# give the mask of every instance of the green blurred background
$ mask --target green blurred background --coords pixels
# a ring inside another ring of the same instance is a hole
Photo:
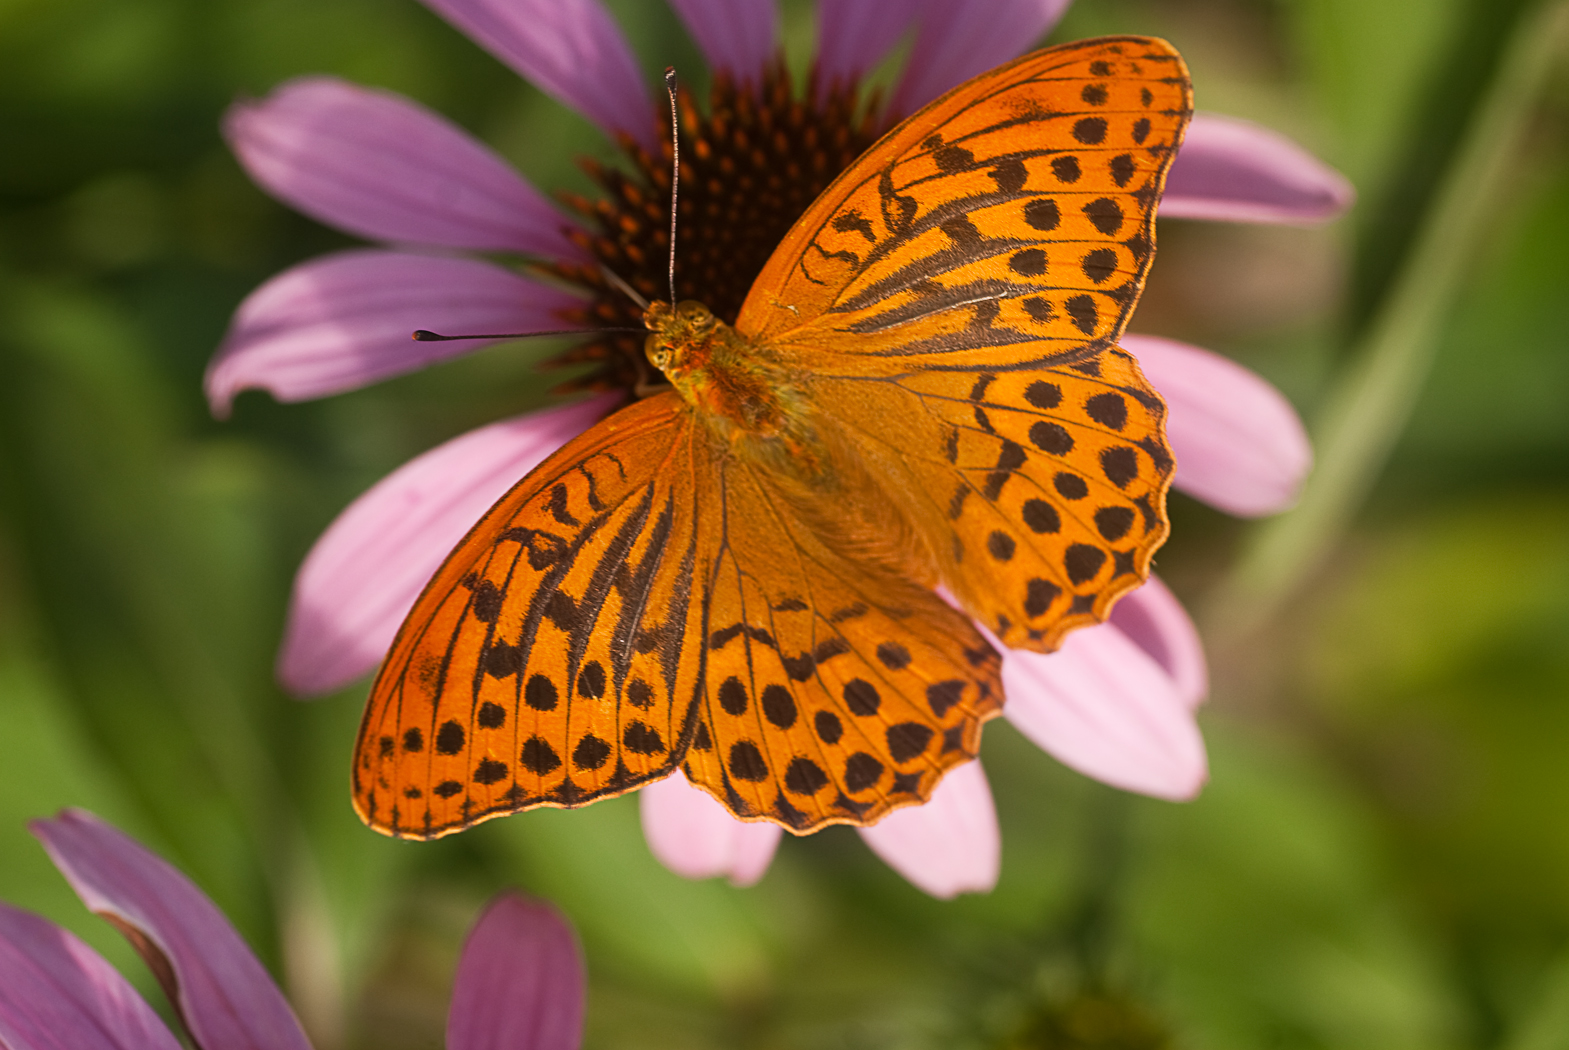
[[[788,842],[757,888],[676,879],[642,845],[634,799],[508,818],[436,844],[393,843],[361,827],[348,806],[347,765],[365,686],[307,705],[286,698],[270,676],[292,572],[316,535],[350,499],[403,460],[469,427],[543,403],[548,384],[531,366],[557,347],[514,343],[361,392],[296,406],[243,394],[230,422],[208,417],[200,375],[239,299],[280,268],[352,242],[272,202],[243,176],[216,131],[225,106],[300,73],[327,72],[409,93],[478,133],[545,188],[589,189],[572,158],[606,151],[590,127],[516,78],[413,0],[0,0],[0,898],[38,910],[84,935],[150,991],[142,964],[73,898],[22,824],[67,804],[92,807],[181,865],[220,903],[283,982],[322,1049],[439,1047],[450,975],[463,932],[489,894],[510,883],[557,900],[580,927],[591,967],[589,1047],[1569,1048],[1569,76],[1565,50],[1522,89],[1500,92],[1534,6],[1509,0],[1080,0],[1052,40],[1123,31],[1165,35],[1187,55],[1201,108],[1261,120],[1292,135],[1353,178],[1362,197],[1346,220],[1313,230],[1163,222],[1156,272],[1133,327],[1225,351],[1274,380],[1325,434],[1400,285],[1431,333],[1398,384],[1390,453],[1352,441],[1330,466],[1367,475],[1303,529],[1236,522],[1179,496],[1160,570],[1200,616],[1216,685],[1203,717],[1213,779],[1196,803],[1159,804],[1086,782],[994,722],[983,752],[1004,828],[1003,879],[992,895],[937,903],[905,884],[844,828]],[[648,70],[701,64],[667,8],[650,0],[610,2]],[[810,61],[812,12],[784,4],[787,50],[798,69]],[[1519,126],[1496,142],[1476,116],[1491,96]],[[1467,148],[1494,161],[1488,179],[1454,177]],[[1441,223],[1446,178],[1466,230]],[[1415,263],[1448,259],[1447,284]]]

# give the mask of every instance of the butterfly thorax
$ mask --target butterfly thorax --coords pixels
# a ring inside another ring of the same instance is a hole
[[[643,317],[650,332],[645,342],[646,357],[666,376],[675,390],[716,432],[735,443],[755,439],[797,441],[805,434],[798,396],[785,370],[771,360],[765,349],[713,315],[704,305],[685,300],[673,308],[663,301],[650,304]]]

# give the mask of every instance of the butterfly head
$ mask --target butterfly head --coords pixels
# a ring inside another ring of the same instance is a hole
[[[645,353],[650,362],[660,369],[679,390],[682,378],[706,364],[711,356],[709,344],[720,329],[728,329],[701,303],[688,300],[673,306],[663,301],[652,302],[644,312],[644,322],[650,333],[645,339]]]
[[[799,398],[790,397],[794,385],[771,363],[766,348],[758,345],[715,316],[706,306],[694,301],[682,301],[673,307],[662,301],[651,303],[643,315],[649,334],[644,342],[647,359],[664,374],[683,399],[699,411],[709,423],[735,440],[745,435],[770,439],[797,428],[791,407]]]

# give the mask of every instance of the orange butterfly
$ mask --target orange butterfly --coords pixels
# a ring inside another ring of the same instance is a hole
[[[731,328],[695,302],[648,307],[646,353],[673,387],[625,407],[569,443],[502,497],[450,555],[405,620],[373,688],[356,747],[352,789],[360,817],[386,834],[431,839],[518,809],[579,806],[682,770],[742,820],[769,819],[801,833],[832,823],[871,824],[895,807],[927,800],[945,771],[977,754],[982,722],[1001,711],[1000,659],[970,619],[986,624],[1005,645],[1048,652],[1071,629],[1104,620],[1116,598],[1140,584],[1168,530],[1163,503],[1174,465],[1163,435],[1164,404],[1117,344],[1153,259],[1155,208],[1191,112],[1191,86],[1180,56],[1162,40],[1118,36],[1037,51],[961,85],[893,129],[816,199],[772,255]],[[960,604],[959,613],[932,590],[941,584]]]

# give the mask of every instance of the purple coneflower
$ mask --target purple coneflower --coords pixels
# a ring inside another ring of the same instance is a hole
[[[476,349],[482,342],[411,342],[414,328],[461,333],[639,325],[638,310],[604,275],[609,269],[651,299],[663,295],[668,237],[668,123],[622,35],[597,0],[425,0],[523,77],[591,119],[628,153],[633,174],[591,166],[606,195],[598,202],[567,196],[563,212],[482,144],[437,115],[399,96],[323,77],[299,79],[230,112],[225,129],[242,164],[267,191],[321,221],[385,245],[308,261],[269,281],[244,301],[206,377],[209,400],[221,416],[238,390],[260,387],[289,402],[342,392]],[[671,0],[716,74],[707,113],[685,100],[678,297],[699,299],[729,321],[768,255],[805,206],[888,125],[961,81],[1014,57],[1052,28],[1067,0],[951,0],[923,3],[840,0],[819,7],[817,64],[804,93],[794,92],[779,57],[774,0]],[[637,337],[598,336],[562,359],[593,364],[582,385],[610,393],[487,426],[447,442],[389,475],[347,508],[318,541],[298,573],[277,673],[298,695],[329,693],[374,669],[423,585],[463,534],[503,492],[564,442],[615,408],[647,374]],[[1122,599],[1108,623],[1072,634],[1058,653],[1005,652],[1006,716],[1029,738],[1070,767],[1115,786],[1167,799],[1192,798],[1208,773],[1194,711],[1207,690],[1204,656],[1191,621],[1167,588],[1154,580]],[[1292,406],[1260,377],[1208,350],[1132,334],[1122,341],[1166,400],[1179,489],[1235,515],[1268,515],[1289,506],[1312,461],[1306,437]],[[1198,113],[1168,180],[1161,214],[1224,221],[1315,223],[1343,213],[1353,196],[1347,181],[1284,137],[1245,121]],[[928,805],[900,810],[860,834],[882,857],[923,890],[942,897],[992,886],[1000,850],[994,807],[978,762],[949,774]],[[741,824],[678,775],[643,789],[644,830],[657,857],[678,873],[751,882],[764,872],[780,835],[774,824]],[[911,56],[885,107],[861,99],[858,80],[912,30]],[[525,268],[450,253],[455,250],[518,257]]]
[[[182,873],[123,833],[85,811],[69,810],[30,826],[86,906],[125,934],[156,976],[190,1042],[196,1047],[310,1050],[310,1044],[289,1004],[223,913]],[[575,1050],[581,1044],[585,995],[584,964],[571,926],[552,906],[510,891],[493,898],[468,935],[457,967],[446,1032],[448,1050]],[[92,949],[69,932],[30,912],[0,903],[0,1047],[15,1050],[179,1050],[181,1043],[129,983]]]

